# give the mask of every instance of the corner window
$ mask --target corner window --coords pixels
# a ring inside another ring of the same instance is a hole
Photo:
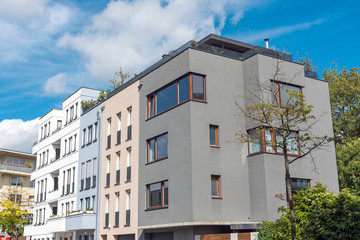
[[[210,140],[210,146],[214,147],[218,147],[219,145],[219,135],[218,126],[212,125],[209,126]]]
[[[185,76],[156,91],[148,96],[148,118],[155,116],[179,104],[188,100],[202,101],[203,103],[205,100],[205,76],[192,73],[190,73]]]
[[[148,149],[148,163],[163,159],[168,157],[168,133],[161,135],[151,139],[147,141]]]
[[[285,107],[289,106],[296,107],[295,104],[295,99],[287,93],[287,88],[289,92],[294,92],[302,93],[302,91],[301,87],[289,84],[278,82],[271,82],[272,86],[272,103],[280,106]]]
[[[250,155],[266,152],[269,153],[283,154],[283,150],[281,146],[278,145],[283,141],[283,137],[279,133],[278,131],[266,129],[262,129],[261,131],[255,130],[257,129],[253,129],[248,131],[248,135],[251,140],[248,145]],[[299,148],[298,137],[298,132],[293,131],[288,135],[286,145],[287,143],[287,154],[297,156],[300,154]]]
[[[220,198],[220,176],[218,175],[211,175],[211,196],[214,198]]]
[[[291,186],[291,190],[293,194],[305,188],[309,188],[310,186],[310,180],[308,179],[292,178],[290,178]]]
[[[160,208],[168,206],[168,181],[164,181],[160,182],[147,185],[147,208],[149,209]]]

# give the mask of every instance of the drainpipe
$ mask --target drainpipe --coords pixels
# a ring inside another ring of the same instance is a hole
[[[101,178],[100,174],[101,170],[100,171],[101,165],[101,146],[102,136],[100,135],[102,132],[102,123],[101,118],[102,112],[104,109],[104,107],[101,107],[101,114],[98,110],[97,112],[98,130],[99,141],[98,142],[98,158],[97,165],[98,163],[97,170],[97,195],[97,201],[96,218],[96,227],[94,233],[94,238],[96,238],[92,240],[96,240],[100,239],[99,236],[98,229],[99,231],[99,218],[100,200],[101,196],[100,195],[100,182],[101,184],[100,178]]]

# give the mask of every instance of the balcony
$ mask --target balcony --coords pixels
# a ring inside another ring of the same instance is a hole
[[[316,72],[308,71],[305,70],[305,77],[316,79],[318,79],[318,74]]]
[[[73,213],[67,216],[66,217],[66,231],[82,230],[91,229],[95,229],[96,227],[96,214],[94,213],[87,213],[80,212],[76,213]]]
[[[25,166],[11,164],[5,163],[0,163],[0,170],[15,171],[17,172],[30,173],[32,172],[32,168],[31,167],[29,168]]]

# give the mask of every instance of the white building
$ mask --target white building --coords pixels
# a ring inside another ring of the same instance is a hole
[[[37,157],[37,168],[31,173],[31,180],[35,180],[35,199],[33,224],[25,227],[24,232],[24,236],[30,237],[34,240],[68,240],[77,239],[77,230],[89,228],[85,225],[90,221],[77,221],[74,225],[74,215],[80,212],[77,201],[78,185],[78,172],[80,141],[80,127],[81,101],[97,98],[99,91],[94,89],[85,88],[81,88],[63,101],[62,109],[53,109],[40,118],[38,138],[37,144],[34,145],[33,152]]]

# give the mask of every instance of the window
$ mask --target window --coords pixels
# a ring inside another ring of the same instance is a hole
[[[211,196],[214,198],[220,198],[220,176],[218,175],[211,175]]]
[[[116,199],[115,200],[115,226],[119,226],[119,192],[116,192],[115,195]]]
[[[164,181],[160,182],[147,185],[147,208],[150,209],[166,207],[168,206],[168,181]]]
[[[191,73],[190,73],[185,76],[156,91],[148,96],[148,119],[171,108],[185,101],[190,100],[200,101],[205,102],[205,76]]]
[[[219,146],[219,141],[218,126],[212,125],[211,124],[209,128],[210,138],[210,146],[217,147]]]
[[[14,186],[22,186],[23,184],[23,177],[17,176],[12,176],[11,179],[11,185]]]
[[[11,201],[15,204],[17,205],[21,205],[21,201],[22,195],[18,194],[10,194],[9,197],[9,201]]]
[[[281,146],[279,146],[283,140],[282,134],[281,136],[278,131],[270,130],[265,128],[260,130],[254,129],[248,131],[249,139],[253,140],[249,144],[249,155],[265,152],[269,153],[282,154],[284,152]],[[293,131],[288,134],[287,139],[287,154],[297,156],[299,155],[298,132]]]
[[[291,190],[293,194],[305,188],[309,188],[310,186],[310,180],[308,179],[292,178],[290,178],[291,186]]]
[[[92,169],[91,160],[90,160],[86,162],[86,175],[85,186],[85,190],[86,190],[90,189],[91,179]]]
[[[84,184],[85,174],[86,169],[85,168],[85,163],[82,163],[81,166],[81,177],[80,190],[81,192],[84,188]]]
[[[128,148],[127,151],[127,173],[126,182],[132,181],[131,180],[131,148]]]
[[[131,194],[130,190],[126,190],[126,213],[125,226],[129,226],[130,224],[130,215],[131,217],[130,212],[130,194]]]
[[[127,109],[128,113],[128,117],[127,124],[128,124],[127,129],[127,140],[130,140],[132,137],[132,107],[130,107]]]
[[[116,179],[115,183],[116,182],[115,184],[120,184],[120,152],[117,152],[116,155],[117,155],[116,166]]]
[[[94,142],[97,141],[97,132],[98,124],[96,121],[94,124]]]
[[[111,159],[110,156],[111,155],[107,156],[107,160],[106,173],[106,183],[105,187],[109,187],[110,185],[110,163]]]
[[[147,161],[148,163],[163,159],[168,157],[168,133],[161,135],[151,139],[147,141],[148,149],[148,159]]]
[[[110,148],[111,146],[111,118],[110,118],[106,121],[108,121],[107,130],[107,148]]]
[[[72,152],[73,142],[72,140],[74,139],[71,137],[69,139],[69,153]]]
[[[272,85],[272,103],[283,107],[287,107],[289,106],[296,107],[295,104],[296,99],[287,92],[287,91],[292,92],[297,92],[301,94],[303,92],[302,91],[301,87],[279,82],[274,82],[273,80]]]
[[[25,160],[21,159],[13,158],[8,157],[7,159],[7,163],[10,164],[18,165],[23,166],[25,166]]]
[[[120,144],[121,142],[121,113],[118,113],[117,116],[118,122],[117,127],[118,125],[117,134],[117,144]]]
[[[86,128],[84,128],[83,131],[83,135],[82,146],[84,147],[86,143]]]
[[[85,198],[85,209],[87,210],[91,208],[90,201],[90,197],[86,197],[88,198]]]
[[[93,181],[92,188],[95,188],[96,187],[96,183],[97,167],[97,160],[95,157],[93,160]]]
[[[105,195],[106,200],[105,205],[105,227],[109,227],[109,195]]]
[[[92,141],[92,126],[91,124],[88,128],[88,143],[89,145]]]

